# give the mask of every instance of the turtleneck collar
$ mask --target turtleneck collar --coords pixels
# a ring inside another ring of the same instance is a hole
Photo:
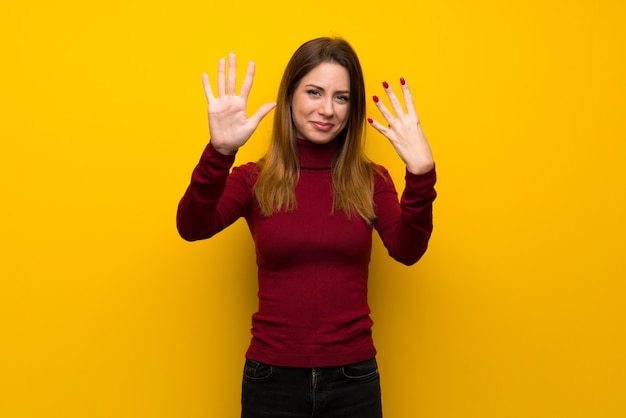
[[[325,144],[315,144],[306,140],[297,138],[298,151],[300,162],[300,168],[305,169],[330,169],[335,151],[338,143],[337,139]]]

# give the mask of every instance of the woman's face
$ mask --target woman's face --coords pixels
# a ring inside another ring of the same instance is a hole
[[[291,101],[291,107],[292,119],[295,126],[297,137],[318,144],[324,144],[330,142],[341,132],[348,122],[350,99],[350,81],[348,71],[341,65],[330,62],[323,62],[313,69],[301,79],[293,94]]]

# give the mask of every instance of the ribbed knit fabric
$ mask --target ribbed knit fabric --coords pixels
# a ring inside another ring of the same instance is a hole
[[[296,189],[297,209],[292,212],[280,212],[268,217],[261,216],[252,188],[258,176],[258,167],[252,162],[236,168],[229,173],[235,157],[221,154],[209,144],[194,171],[191,182],[179,205],[177,223],[180,235],[188,241],[209,238],[241,217],[245,217],[255,243],[258,269],[259,291],[259,311],[252,316],[252,340],[245,357],[272,365],[298,367],[322,367],[349,364],[372,358],[376,353],[371,334],[372,323],[367,300],[367,281],[372,242],[372,227],[355,215],[350,221],[341,210],[332,214],[332,185],[330,165],[337,143],[318,145],[302,140],[297,140],[301,171]],[[379,166],[382,175],[375,174],[374,200],[377,218],[373,225],[392,257],[405,264],[414,264],[425,252],[432,229],[432,203],[435,197],[435,170],[419,176],[406,172],[406,186],[400,204],[393,184],[386,170]]]

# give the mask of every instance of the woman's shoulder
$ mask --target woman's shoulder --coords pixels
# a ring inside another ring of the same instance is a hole
[[[255,182],[257,179],[260,172],[260,166],[255,162],[250,162],[234,167],[231,173],[232,176],[236,176],[244,178],[249,181]]]
[[[382,180],[383,181],[391,181],[391,177],[388,170],[382,165],[378,164],[374,162],[370,162],[370,166],[373,174],[375,183],[377,183]]]
[[[260,171],[259,166],[257,162],[248,162],[243,164],[242,164],[235,167],[235,169],[247,171],[247,172]]]

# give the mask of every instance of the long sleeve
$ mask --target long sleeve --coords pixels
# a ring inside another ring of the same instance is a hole
[[[251,199],[251,180],[249,174],[254,165],[250,164],[235,168],[230,175],[229,172],[235,160],[235,156],[221,154],[209,143],[205,149],[198,164],[193,171],[191,181],[179,204],[177,214],[177,226],[179,234],[186,240],[191,241],[209,238],[228,226],[240,217],[245,216],[250,205]]]
[[[399,262],[408,265],[416,263],[426,251],[433,227],[432,216],[432,204],[436,196],[434,185],[436,181],[435,168],[426,174],[415,175],[407,171],[405,177],[406,185],[399,203],[395,188],[387,171],[383,168],[382,176],[376,176],[374,199],[376,207],[377,217],[374,225],[390,255]]]

